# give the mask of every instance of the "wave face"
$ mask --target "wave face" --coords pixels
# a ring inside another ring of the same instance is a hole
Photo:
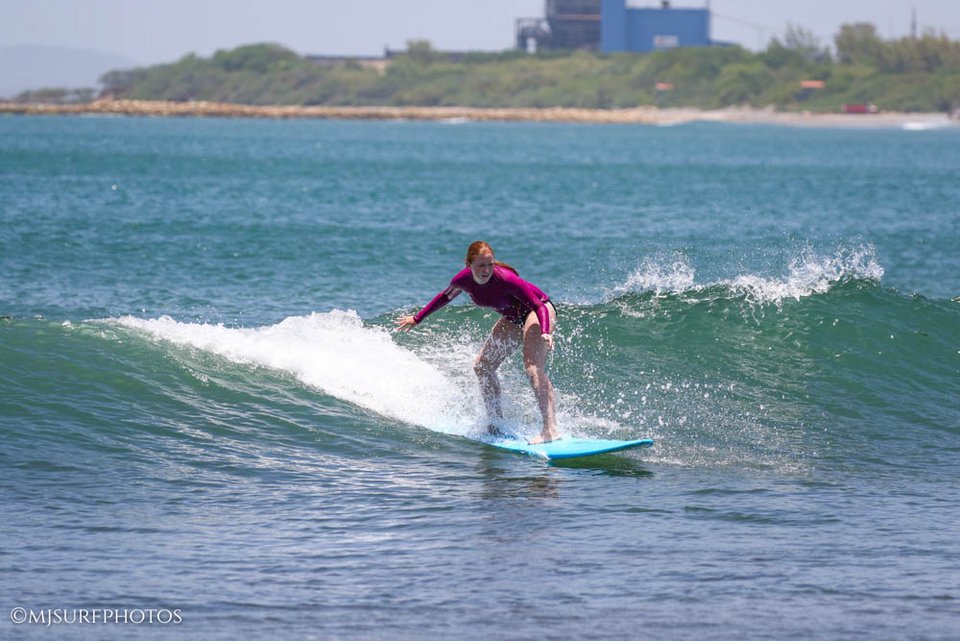
[[[760,446],[791,450],[800,456],[899,465],[916,455],[916,464],[949,463],[950,454],[929,451],[960,427],[949,397],[957,391],[957,304],[903,295],[880,284],[883,271],[870,248],[859,247],[824,257],[805,252],[790,263],[783,277],[740,276],[716,283],[696,284],[690,265],[680,258],[664,267],[646,265],[633,274],[618,294],[601,309],[612,321],[607,342],[626,358],[626,345],[636,345],[636,368],[652,372],[651,388],[659,393],[647,394],[644,402],[657,404],[657,421],[666,413],[673,425],[698,424],[687,440],[702,443],[704,424],[724,425],[715,431],[707,428],[707,440],[723,439],[727,428]],[[902,440],[915,440],[916,449]]]
[[[597,303],[561,304],[558,348],[550,361],[562,429],[571,435],[622,438],[654,437],[660,442],[653,457],[663,462],[699,466],[810,467],[841,463],[902,465],[915,457],[922,466],[949,465],[950,452],[936,453],[940,439],[956,436],[957,349],[960,321],[956,303],[903,295],[881,285],[882,270],[868,246],[822,256],[806,252],[790,262],[781,277],[738,276],[727,281],[699,284],[690,262],[677,254],[660,263],[646,261]],[[241,382],[272,380],[278,391],[291,382],[324,414],[350,407],[366,419],[456,435],[471,435],[483,426],[483,411],[471,365],[494,318],[484,310],[465,305],[449,307],[409,334],[391,333],[392,314],[364,322],[355,311],[334,311],[287,318],[275,324],[250,328],[132,316],[45,326],[61,341],[107,339],[107,344],[90,343],[89,348],[122,350],[124,365],[154,391],[152,415],[177,415],[180,389],[225,373]],[[517,356],[502,368],[508,424],[520,432],[535,432],[539,415]],[[172,382],[151,381],[145,373],[159,360],[173,365]],[[73,368],[83,367],[83,354],[73,357],[63,354]],[[31,321],[19,321],[14,324],[29,337]],[[42,387],[31,394],[42,400]]]

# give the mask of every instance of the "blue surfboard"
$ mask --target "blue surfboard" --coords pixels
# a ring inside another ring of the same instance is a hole
[[[615,452],[635,448],[643,448],[652,447],[655,442],[651,439],[625,440],[566,438],[542,444],[529,444],[525,439],[505,437],[499,438],[490,436],[478,439],[482,442],[497,448],[521,454],[536,456],[550,460],[575,458]]]

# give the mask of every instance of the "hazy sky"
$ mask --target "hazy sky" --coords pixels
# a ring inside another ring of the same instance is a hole
[[[43,45],[89,49],[120,55],[142,64],[173,61],[191,52],[206,56],[218,49],[259,42],[278,42],[300,53],[352,55],[381,55],[385,46],[401,50],[409,39],[429,39],[435,48],[453,50],[499,50],[513,46],[514,21],[518,17],[542,17],[544,0],[0,0],[0,47],[18,45]],[[960,40],[960,0],[711,0],[714,39],[739,43],[752,50],[764,48],[772,36],[781,35],[789,22],[811,30],[828,45],[841,24],[859,21],[873,22],[885,38],[900,37],[909,34],[912,8],[916,8],[919,31],[931,28]],[[704,7],[706,0],[673,0],[674,7]],[[659,6],[659,0],[630,0],[630,6]]]

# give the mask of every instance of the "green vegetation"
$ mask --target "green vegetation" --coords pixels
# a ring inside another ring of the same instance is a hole
[[[872,103],[885,110],[912,111],[950,111],[960,108],[960,43],[933,33],[889,41],[881,39],[872,24],[845,24],[835,38],[833,53],[806,30],[791,26],[782,40],[774,38],[765,51],[753,53],[739,47],[685,48],[646,54],[600,54],[582,51],[529,54],[517,51],[468,54],[455,61],[423,40],[413,42],[384,69],[372,68],[352,60],[319,63],[300,56],[278,45],[251,45],[217,53],[208,59],[191,54],[172,64],[109,73],[103,76],[104,97],[182,101],[199,100],[260,105],[354,105],[614,108],[644,106],[718,108],[730,106],[775,107],[782,110],[836,111],[842,103]],[[824,88],[800,89],[803,80],[822,80]]]
[[[25,102],[53,104],[73,104],[84,103],[92,101],[96,96],[97,91],[92,88],[80,88],[76,89],[60,88],[46,88],[42,89],[25,91],[19,94],[14,100],[20,102]]]

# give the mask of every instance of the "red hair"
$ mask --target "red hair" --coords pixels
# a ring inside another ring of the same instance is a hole
[[[493,249],[488,243],[482,240],[479,240],[472,243],[468,248],[465,260],[465,264],[469,267],[479,255],[488,253],[492,256],[495,256]],[[494,265],[508,269],[518,276],[518,271],[510,265],[494,259]]]

